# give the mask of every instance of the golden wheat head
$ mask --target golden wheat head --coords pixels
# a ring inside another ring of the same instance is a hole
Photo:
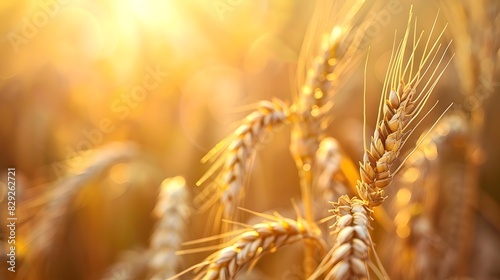
[[[374,133],[370,140],[369,147],[365,147],[364,160],[360,164],[360,171],[361,179],[357,184],[358,194],[372,206],[379,206],[385,199],[384,189],[392,182],[393,174],[390,168],[398,158],[403,146],[416,125],[414,122],[421,120],[420,115],[444,69],[436,75],[438,69],[449,46],[443,51],[437,65],[432,69],[433,63],[441,48],[439,41],[444,31],[441,32],[433,44],[430,44],[433,29],[428,38],[421,58],[419,62],[415,58],[418,46],[421,40],[422,34],[418,37],[414,34],[414,44],[409,59],[405,59],[412,19],[410,11],[410,18],[405,35],[399,46],[393,54],[384,84],[376,126]]]

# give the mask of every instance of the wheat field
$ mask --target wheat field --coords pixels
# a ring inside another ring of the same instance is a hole
[[[25,0],[0,3],[0,62],[0,148],[0,220],[0,279],[13,280],[252,279],[500,279],[500,192],[497,171],[500,161],[497,102],[500,98],[500,1],[449,0],[431,1],[384,0],[249,1],[241,0],[102,1],[76,0]]]

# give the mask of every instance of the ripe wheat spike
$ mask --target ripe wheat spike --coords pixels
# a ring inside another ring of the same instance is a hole
[[[59,235],[63,233],[64,229],[64,220],[71,212],[73,203],[80,192],[92,182],[105,174],[114,165],[121,162],[125,162],[133,160],[139,154],[137,145],[130,143],[111,143],[101,148],[91,152],[88,156],[84,157],[84,163],[78,167],[79,172],[75,175],[70,174],[66,177],[49,192],[39,199],[45,202],[43,208],[35,219],[37,222],[29,238],[30,249],[27,255],[28,262],[39,263],[40,267],[33,266],[19,272],[24,277],[25,273],[39,277],[48,269],[42,266],[43,261],[33,261],[37,259],[43,260],[50,251],[51,246],[56,243]]]
[[[154,280],[164,279],[176,274],[179,264],[179,258],[175,252],[180,249],[183,238],[185,234],[188,219],[191,211],[187,203],[189,200],[189,195],[184,177],[176,176],[178,177],[168,178],[162,183],[158,201],[153,211],[154,215],[159,219],[152,234],[149,249],[152,255],[148,265],[149,270],[152,275],[149,279]]]
[[[298,93],[294,96],[293,105],[291,109],[293,124],[291,137],[290,150],[295,162],[299,175],[302,199],[302,203],[304,207],[306,220],[311,224],[315,218],[313,206],[314,200],[312,186],[314,178],[313,173],[315,161],[314,157],[321,141],[325,136],[325,131],[329,124],[331,118],[330,113],[332,106],[332,98],[355,66],[358,55],[359,37],[355,36],[354,21],[365,1],[320,1],[316,2],[315,9],[311,22],[308,27],[299,59],[297,70],[297,85]],[[307,259],[313,259],[313,247],[308,245],[306,251]],[[310,274],[314,269],[314,264],[308,263],[305,268],[306,274]]]
[[[445,29],[436,37],[434,44],[430,43],[434,27],[431,31],[428,38],[420,61],[416,61],[415,54],[422,36],[417,37],[414,33],[414,43],[409,59],[405,60],[412,19],[411,11],[404,38],[391,57],[391,62],[385,80],[377,120],[377,125],[368,147],[365,146],[364,160],[360,164],[360,180],[357,185],[358,193],[361,198],[367,201],[370,206],[379,206],[385,199],[384,189],[392,182],[393,175],[391,171],[391,167],[398,157],[403,146],[417,124],[413,122],[420,120],[420,115],[436,84],[449,62],[440,73],[436,73],[443,60],[449,45],[442,52],[441,57],[432,71],[432,65],[441,48],[439,41]]]
[[[274,216],[254,212],[247,210],[249,212],[268,219],[269,220],[252,226],[244,225],[247,228],[196,241],[188,242],[185,245],[198,243],[237,234],[233,239],[218,246],[219,250],[209,256],[201,263],[169,279],[174,279],[190,270],[198,271],[197,276],[193,279],[201,279],[205,280],[216,279],[235,279],[242,270],[250,271],[264,254],[272,253],[279,249],[302,240],[312,240],[324,251],[325,243],[321,237],[321,232],[315,224],[310,224],[300,217],[296,220],[285,218],[275,212]],[[207,251],[213,247],[189,249],[180,253]]]
[[[433,31],[430,32],[422,57],[415,71],[414,67],[416,50],[421,38],[414,33],[414,41],[409,60],[405,60],[405,52],[409,37],[412,20],[412,12],[410,11],[408,25],[403,39],[393,54],[383,88],[375,132],[371,139],[369,148],[365,147],[363,163],[360,163],[360,178],[356,187],[361,199],[355,197],[351,199],[347,196],[340,197],[338,202],[333,204],[333,211],[337,220],[334,226],[335,245],[320,264],[310,279],[316,279],[326,272],[326,279],[363,279],[369,277],[368,266],[370,262],[369,254],[372,244],[369,232],[372,208],[381,205],[385,198],[384,190],[392,181],[393,175],[390,168],[398,157],[402,147],[415,127],[414,121],[419,119],[420,114],[442,72],[434,77],[447,49],[443,53],[429,77],[426,76],[440,48],[438,41],[444,32],[439,34],[434,44],[429,45]],[[421,83],[425,83],[422,89],[416,89]],[[378,259],[376,252],[372,252]],[[381,272],[383,267],[379,264]]]
[[[234,133],[209,152],[202,161],[206,161],[215,155],[217,157],[214,163],[201,179],[197,183],[199,186],[216,173],[216,178],[206,186],[204,190],[194,199],[203,211],[219,201],[222,212],[222,217],[233,220],[237,207],[241,205],[241,201],[244,191],[244,187],[251,169],[252,161],[257,149],[258,145],[262,144],[263,138],[274,128],[284,124],[288,121],[289,115],[289,110],[287,105],[282,101],[278,99],[274,99],[271,101],[260,101],[257,110],[248,115]],[[228,146],[222,151],[224,145]]]
[[[372,243],[369,231],[370,220],[372,219],[372,211],[366,202],[355,197],[351,199],[346,195],[342,195],[337,202],[332,202],[333,210],[329,210],[333,212],[337,220],[333,227],[332,233],[335,235],[335,243],[333,247],[319,265],[317,270],[307,279],[317,279],[324,273],[326,273],[325,279],[364,279],[368,277],[368,270],[369,254]]]
[[[306,164],[313,164],[313,158],[330,120],[329,114],[332,107],[332,98],[356,64],[359,57],[358,52],[359,38],[355,36],[354,21],[356,15],[363,5],[363,1],[348,2],[344,1],[318,1],[311,23],[308,28],[300,56],[297,73],[297,85],[299,89],[298,96],[294,96],[293,117],[295,119],[292,134],[291,150],[299,169]]]

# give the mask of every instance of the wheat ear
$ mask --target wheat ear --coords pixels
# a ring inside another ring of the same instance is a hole
[[[138,156],[138,149],[136,145],[132,143],[111,143],[96,150],[84,157],[84,163],[76,168],[79,170],[77,175],[69,174],[51,190],[41,196],[36,200],[43,200],[45,205],[35,218],[37,222],[28,237],[28,242],[30,245],[27,256],[28,263],[36,263],[41,264],[36,266],[28,266],[19,272],[23,279],[34,274],[37,278],[41,276],[42,270],[48,271],[47,266],[42,268],[44,261],[52,246],[57,240],[58,235],[64,234],[65,226],[63,226],[64,220],[71,212],[72,204],[79,193],[91,182],[101,177],[114,165],[118,163],[130,161]],[[41,261],[33,261],[37,259]]]
[[[343,153],[337,140],[331,137],[326,137],[321,142],[315,156],[316,157],[314,174],[317,175],[313,179],[313,188],[315,197],[319,200],[316,204],[316,209],[318,209],[319,217],[323,218],[322,213],[328,214],[327,208],[332,205],[327,202],[336,201],[342,194],[346,194],[351,197],[356,193],[356,184],[359,178],[358,168]],[[392,222],[386,211],[383,208],[374,213],[374,220],[387,230],[392,230]]]
[[[331,205],[327,202],[338,200],[341,194],[346,194],[350,191],[342,179],[341,172],[341,163],[343,156],[338,141],[331,137],[326,137],[321,141],[318,149],[315,155],[315,168],[314,173],[318,176],[315,176],[313,184],[315,197],[326,205],[318,205],[321,214],[323,212],[328,213],[325,208]]]
[[[495,71],[499,69],[491,62],[497,60],[498,56],[497,52],[500,47],[500,44],[497,39],[500,35],[500,25],[494,21],[500,9],[499,1],[491,0],[487,0],[478,2],[462,0],[458,1],[441,0],[440,3],[446,16],[450,23],[450,30],[456,41],[455,47],[456,53],[455,65],[459,76],[460,86],[464,95],[463,105],[465,110],[471,113],[473,118],[477,111],[483,111],[484,101],[495,91],[492,89],[484,90],[483,86],[490,87],[495,83]],[[472,121],[479,121],[472,118]]]
[[[180,249],[183,237],[185,233],[187,221],[190,214],[190,209],[187,203],[189,200],[189,195],[184,177],[176,176],[178,177],[168,178],[162,183],[158,201],[153,211],[154,215],[159,218],[151,238],[149,249],[152,255],[148,265],[151,276],[149,279],[154,280],[166,279],[166,278],[176,274],[180,259],[176,254],[176,250]]]
[[[427,53],[427,48],[432,35],[431,31],[421,60],[417,69],[416,74],[412,75],[416,48],[420,39],[415,36],[413,48],[409,61],[405,62],[405,51],[408,40],[412,18],[412,13],[410,9],[410,16],[404,38],[393,55],[383,89],[377,121],[377,125],[368,149],[365,145],[364,161],[360,165],[360,179],[357,184],[357,189],[361,199],[342,196],[337,203],[333,203],[333,211],[337,219],[333,233],[336,239],[335,244],[310,279],[315,279],[327,271],[326,279],[345,279],[368,278],[369,249],[372,244],[368,229],[370,224],[372,208],[381,204],[385,200],[384,190],[392,181],[392,175],[390,168],[399,155],[402,146],[413,129],[412,124],[418,117],[430,95],[440,75],[431,82],[442,59],[439,60],[438,64],[423,88],[417,91],[417,86],[421,83],[440,47],[436,48],[437,42],[443,33],[439,35],[436,41]],[[433,53],[433,57],[429,62],[428,60]]]
[[[34,253],[38,249],[47,248],[47,245],[55,241],[56,229],[60,228],[60,224],[70,208],[74,198],[89,182],[102,175],[112,166],[117,163],[129,161],[138,155],[137,147],[133,144],[129,143],[125,144],[117,143],[112,143],[92,152],[89,156],[85,158],[86,162],[85,167],[78,167],[83,171],[76,175],[69,175],[65,178],[52,190],[50,190],[42,199],[47,202],[40,215],[41,219],[34,233],[30,251]]]
[[[422,135],[423,142],[407,159],[396,181],[399,189],[391,202],[390,210],[396,227],[396,231],[390,232],[380,245],[383,250],[393,262],[392,273],[395,277],[407,279],[439,279],[451,277],[450,259],[456,258],[456,252],[463,240],[454,238],[464,231],[461,226],[467,225],[467,219],[463,219],[460,213],[463,209],[464,191],[463,182],[453,183],[453,190],[447,190],[445,182],[452,178],[460,179],[464,172],[450,176],[443,174],[443,167],[452,163],[446,157],[442,150],[452,149],[454,156],[460,155],[460,152],[453,148],[453,143],[462,143],[467,139],[468,131],[467,121],[464,114],[456,112],[442,118],[433,130]],[[445,235],[448,231],[452,235]],[[438,221],[443,216],[442,222]]]
[[[458,260],[455,265],[456,276],[460,277],[468,275],[471,270],[470,257],[472,251],[476,225],[475,216],[473,205],[477,205],[479,201],[480,183],[480,161],[477,156],[483,148],[483,139],[485,135],[485,103],[495,91],[495,86],[498,75],[500,56],[498,52],[500,45],[498,39],[500,35],[500,25],[498,19],[500,5],[498,1],[490,0],[476,2],[472,1],[450,1],[442,0],[443,10],[450,21],[451,33],[456,39],[456,48],[457,58],[455,62],[461,88],[461,92],[464,96],[463,104],[466,112],[470,114],[468,121],[469,131],[463,163],[467,166],[458,167],[459,170],[450,172],[462,175],[457,184],[450,183],[456,189],[456,185],[463,186],[461,192],[465,194],[461,199],[462,208],[450,205],[454,210],[461,209],[461,217],[456,217],[458,221],[456,225],[460,223],[464,226],[461,230],[460,242],[458,244]],[[445,184],[450,181],[453,177],[444,177]],[[445,226],[445,229],[452,231],[454,230]]]
[[[362,5],[363,1],[344,2],[340,1],[318,1],[314,15],[308,28],[305,41],[301,51],[298,69],[298,86],[300,90],[292,108],[294,119],[294,127],[292,133],[291,150],[300,171],[305,164],[313,165],[314,155],[329,123],[329,113],[332,107],[332,98],[350,73],[359,57],[357,51],[359,44],[359,38],[355,36],[354,27],[354,18]],[[309,62],[307,57],[311,57]],[[320,44],[316,45],[318,40]]]
[[[337,220],[333,227],[332,233],[336,236],[335,243],[333,247],[322,261],[315,272],[308,279],[316,279],[325,272],[328,272],[324,279],[362,279],[368,277],[368,268],[369,254],[372,242],[368,230],[370,222],[372,218],[372,211],[366,202],[355,197],[351,199],[346,195],[342,195],[337,202],[332,202],[333,210],[329,210],[333,212]]]
[[[269,216],[273,221],[256,224],[239,235],[225,245],[224,248],[209,256],[201,267],[202,271],[196,278],[205,280],[216,279],[234,279],[242,270],[253,267],[258,260],[265,254],[275,252],[276,250],[301,240],[313,240],[323,245],[321,238],[319,229],[313,224],[309,224],[305,221],[299,218],[297,221],[279,216]]]
[[[434,44],[428,49],[433,29],[430,33],[420,62],[414,74],[415,52],[421,37],[414,36],[414,43],[410,58],[405,63],[405,52],[410,30],[410,25],[412,21],[412,13],[410,12],[408,27],[403,39],[392,58],[384,84],[380,105],[376,128],[370,142],[369,147],[365,147],[363,162],[360,162],[360,175],[361,179],[357,184],[358,195],[372,207],[381,205],[385,198],[384,189],[392,182],[393,176],[391,167],[398,157],[402,148],[415,126],[414,122],[420,119],[419,116],[431,93],[443,72],[441,72],[435,77],[438,68],[449,46],[444,50],[441,57],[432,73],[428,72],[441,46],[437,44],[444,31],[440,33]],[[422,89],[418,88],[428,74],[429,76]]]
[[[355,36],[353,31],[354,19],[363,4],[363,1],[317,1],[314,14],[306,34],[306,38],[299,59],[297,81],[299,92],[294,99],[294,104],[292,108],[293,123],[290,150],[296,164],[300,180],[301,194],[306,220],[311,224],[315,218],[313,206],[314,199],[312,191],[313,173],[315,161],[314,157],[320,142],[325,136],[325,131],[330,122],[329,113],[332,107],[332,98],[353,68],[359,43],[359,38]],[[308,245],[306,249],[306,259],[314,260],[313,247]],[[305,275],[310,275],[314,269],[314,263],[305,263]],[[317,40],[321,42],[319,46],[315,46]],[[311,61],[307,62],[308,57]]]
[[[201,185],[216,172],[219,171],[214,181],[209,185],[196,197],[195,202],[201,205],[201,209],[206,209],[219,200],[223,209],[223,217],[232,219],[236,211],[241,194],[251,168],[252,159],[257,149],[257,146],[261,144],[264,137],[270,130],[287,122],[289,115],[289,110],[287,105],[282,101],[278,99],[274,99],[271,101],[260,101],[258,109],[247,116],[244,121],[235,131],[231,136],[221,143],[229,143],[226,150],[217,158],[213,165],[201,179],[196,184]],[[220,144],[210,151],[202,161],[205,161],[220,151]]]
[[[153,215],[158,219],[151,237],[149,248],[144,251],[129,251],[122,255],[122,259],[114,264],[101,279],[106,280],[148,279],[155,280],[165,279],[177,273],[177,270],[180,265],[180,258],[176,255],[176,251],[180,249],[183,237],[185,234],[187,222],[190,215],[191,210],[188,205],[189,195],[186,185],[185,179],[180,176],[165,179],[161,184],[157,202],[153,211]]]

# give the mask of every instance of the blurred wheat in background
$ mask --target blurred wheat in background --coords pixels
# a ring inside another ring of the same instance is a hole
[[[437,1],[377,0],[258,1],[194,0],[149,1],[25,0],[0,2],[0,148],[0,220],[0,279],[16,280],[232,279],[500,279],[500,195],[497,171],[500,162],[498,143],[500,55],[500,1],[444,0]],[[15,192],[15,212],[10,213]]]

